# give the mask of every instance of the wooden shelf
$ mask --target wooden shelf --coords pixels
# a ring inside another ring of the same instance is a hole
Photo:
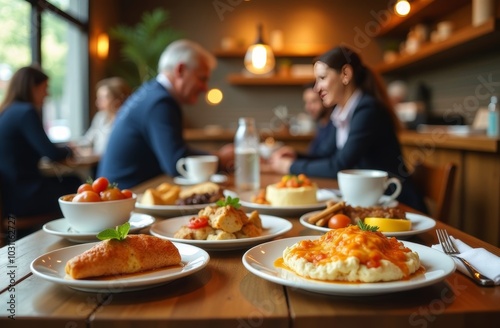
[[[297,58],[302,57],[314,57],[319,55],[329,50],[329,47],[320,45],[298,45],[291,47],[278,51],[274,51],[275,57],[293,57]],[[222,50],[218,49],[213,52],[216,57],[223,58],[242,58],[245,56],[246,48],[239,48],[232,50]]]
[[[494,47],[498,47],[498,43],[500,34],[499,27],[500,20],[492,18],[488,22],[476,27],[470,26],[462,29],[456,32],[449,38],[441,42],[424,44],[415,54],[399,55],[395,61],[388,63],[382,63],[373,67],[376,71],[382,74],[395,73],[400,73],[420,67],[424,67],[428,65],[434,65],[445,62],[446,60],[462,58],[482,50]]]
[[[233,85],[248,86],[300,86],[314,81],[314,77],[301,77],[276,75],[263,77],[259,76],[253,76],[241,74],[228,74],[227,79],[228,83]],[[319,55],[325,52],[329,49],[327,46],[319,45],[294,45],[280,51],[275,51],[274,54],[276,58],[282,58],[286,57],[297,58],[311,58]],[[219,50],[214,51],[215,56],[222,58],[244,58],[246,49],[239,48],[231,51]]]
[[[379,37],[391,35],[394,36],[405,36],[411,27],[421,23],[425,23],[434,22],[441,19],[452,10],[455,10],[471,2],[468,0],[456,0],[452,1],[448,0],[421,0],[411,2],[411,10],[408,16],[402,17],[395,15],[396,14],[391,15],[386,23],[382,25],[381,29],[377,35]]]
[[[310,82],[314,82],[314,77],[304,77],[282,76],[277,75],[266,77],[252,76],[248,76],[240,74],[230,74],[227,78],[228,82],[233,85],[250,86],[266,85],[285,86],[300,86]]]

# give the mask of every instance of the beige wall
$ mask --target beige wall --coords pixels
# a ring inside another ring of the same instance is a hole
[[[379,16],[372,13],[387,9],[388,0],[357,1],[355,6],[348,1],[338,0],[311,0],[307,1],[289,0],[254,0],[250,1],[226,0],[211,1],[207,0],[141,0],[103,1],[91,0],[91,36],[93,30],[107,26],[117,20],[134,24],[139,20],[142,13],[160,6],[170,11],[172,25],[183,33],[185,37],[195,40],[211,50],[219,48],[222,37],[231,37],[247,44],[255,41],[257,24],[262,23],[264,27],[264,38],[268,40],[270,31],[278,29],[283,31],[285,46],[310,45],[321,45],[327,48],[343,43],[357,48],[369,64],[381,60],[382,52],[370,36],[371,32],[370,28],[377,28]],[[226,94],[223,102],[217,106],[208,106],[201,97],[198,104],[185,109],[185,120],[190,127],[200,127],[206,124],[217,124],[227,127],[234,127],[238,117],[244,115],[255,116],[260,127],[266,127],[272,115],[272,109],[279,105],[286,105],[292,113],[302,112],[301,86],[284,87],[280,86],[230,86],[226,81],[226,74],[242,71],[243,59],[237,59],[220,59],[217,67],[211,79],[210,86],[219,88]],[[95,80],[113,74],[99,62],[93,75]],[[109,65],[120,60],[115,49],[111,49]],[[297,61],[301,63],[311,63],[311,58]],[[117,46],[112,43],[112,48]]]

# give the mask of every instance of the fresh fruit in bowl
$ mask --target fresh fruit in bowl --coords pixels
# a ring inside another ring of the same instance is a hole
[[[125,189],[123,190],[119,189],[117,185],[109,182],[106,178],[101,177],[92,181],[88,181],[80,186],[75,194],[64,195],[59,198],[59,205],[64,216],[68,221],[69,225],[76,231],[89,233],[98,232],[105,229],[121,225],[129,220],[131,212],[135,209],[135,204],[137,196],[129,190]]]

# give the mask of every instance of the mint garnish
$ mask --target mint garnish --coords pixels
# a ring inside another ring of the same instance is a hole
[[[220,207],[223,207],[228,205],[233,207],[236,209],[237,209],[242,206],[241,205],[239,202],[239,198],[232,198],[231,196],[227,196],[227,198],[223,200],[220,200],[216,202],[216,205]]]
[[[130,224],[131,223],[127,222],[123,224],[123,225],[115,227],[115,229],[107,229],[100,232],[97,236],[98,239],[103,240],[111,239],[124,240],[127,236],[130,229]]]

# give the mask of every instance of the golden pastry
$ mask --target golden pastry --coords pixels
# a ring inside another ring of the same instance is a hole
[[[181,258],[179,251],[171,241],[148,235],[141,234],[139,235],[129,235],[123,240],[112,239],[101,241],[90,249],[68,261],[65,268],[68,275],[75,279],[81,279],[95,277],[115,275],[133,273],[156,269],[180,264]]]

